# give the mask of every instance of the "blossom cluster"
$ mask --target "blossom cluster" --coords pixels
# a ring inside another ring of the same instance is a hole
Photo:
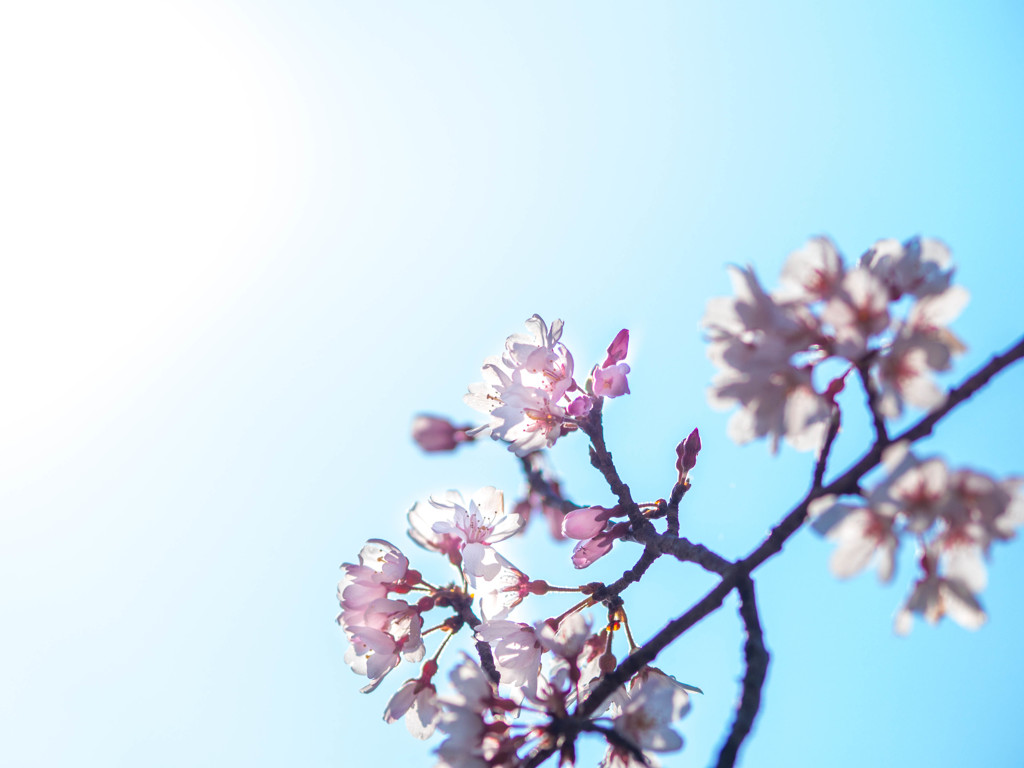
[[[354,672],[371,681],[361,690],[371,692],[400,662],[423,662],[418,674],[402,683],[386,705],[384,717],[389,723],[403,718],[411,734],[425,740],[438,729],[446,736],[437,750],[439,768],[476,768],[519,765],[520,753],[534,744],[559,749],[567,762],[573,759],[576,734],[588,730],[604,733],[609,745],[604,765],[622,767],[649,764],[648,751],[670,751],[682,747],[682,739],[669,725],[689,709],[688,691],[697,690],[647,666],[583,718],[577,710],[601,677],[616,667],[612,638],[626,617],[620,609],[610,614],[609,624],[595,632],[582,611],[595,603],[587,587],[561,588],[530,578],[496,550],[495,545],[522,530],[523,516],[505,512],[502,492],[488,486],[466,498],[452,490],[415,505],[408,513],[409,536],[424,549],[442,556],[455,570],[457,581],[438,587],[427,583],[397,546],[382,540],[369,540],[359,553],[359,564],[343,564],[344,576],[338,588],[341,613],[337,619],[350,644],[345,659]],[[438,671],[438,659],[450,639],[468,626],[478,647],[483,643],[492,674],[465,655],[449,675],[455,692],[440,696],[433,680]],[[557,617],[530,623],[512,617],[525,598],[555,592],[582,592],[584,599]],[[426,661],[424,637],[435,632],[443,636],[434,654]],[[438,609],[447,615],[435,626],[424,631],[424,615]],[[598,726],[594,717],[611,718],[611,726]],[[420,595],[414,603],[397,596]],[[535,716],[523,720],[524,710]]]
[[[628,347],[628,330],[621,330],[609,347],[605,361],[599,366],[594,366],[584,385],[580,386],[574,378],[574,358],[561,340],[563,324],[559,319],[549,326],[536,314],[525,322],[529,333],[512,335],[507,338],[503,355],[486,358],[482,370],[484,381],[470,385],[465,402],[473,408],[489,416],[489,422],[469,432],[470,436],[489,433],[492,438],[510,443],[509,449],[521,457],[539,449],[552,446],[560,436],[577,429],[576,419],[588,415],[598,397],[619,397],[629,393],[627,378],[630,368],[624,361]]]
[[[730,437],[741,444],[759,437],[770,437],[773,452],[783,438],[798,450],[814,450],[821,446],[837,390],[846,374],[830,382],[815,382],[815,372],[825,360],[836,359],[848,363],[847,373],[860,368],[876,396],[880,417],[899,417],[905,405],[927,410],[940,404],[944,397],[932,374],[949,369],[953,355],[962,352],[965,346],[947,328],[967,304],[967,290],[951,284],[953,269],[949,250],[938,240],[914,238],[904,243],[892,239],[879,241],[862,256],[856,266],[848,268],[833,243],[822,236],[790,255],[781,272],[781,287],[773,293],[765,292],[752,268],[730,268],[736,296],[710,299],[703,322],[709,340],[708,355],[720,371],[713,380],[708,398],[715,407],[741,406],[728,425]]]
[[[976,630],[987,618],[977,596],[987,584],[987,560],[993,542],[1009,540],[1024,521],[1024,497],[1020,493],[1024,478],[997,479],[971,468],[951,469],[941,457],[917,458],[904,442],[888,447],[882,457],[888,476],[854,502],[841,502],[834,496],[824,496],[812,503],[813,526],[837,544],[829,565],[836,577],[849,578],[875,563],[880,581],[892,580],[902,540],[916,540],[921,573],[896,617],[895,628],[898,634],[909,633],[915,613],[934,625],[946,614],[961,626]]]

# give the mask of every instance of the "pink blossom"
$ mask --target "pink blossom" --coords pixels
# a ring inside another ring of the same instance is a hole
[[[783,287],[780,293],[780,297],[809,301],[827,300],[834,292],[843,278],[844,272],[842,258],[832,241],[825,237],[819,237],[811,240],[799,250],[790,254],[783,268],[780,280]]]
[[[477,577],[475,589],[480,603],[481,614],[485,620],[504,619],[513,608],[520,604],[530,592],[532,583],[528,576],[496,551],[494,555],[499,567],[498,571],[488,578],[481,576]]]
[[[779,441],[783,438],[796,449],[803,451],[817,449],[823,441],[832,407],[826,398],[817,393],[812,384],[810,369],[788,366],[778,369],[762,369],[743,376],[726,370],[714,378],[708,398],[712,406],[718,408],[728,407],[738,402],[742,407],[732,418],[728,426],[728,434],[736,443],[743,444],[759,437],[770,437],[772,451],[777,452]]]
[[[879,580],[887,582],[891,580],[895,567],[895,556],[900,542],[893,528],[895,519],[869,507],[835,503],[833,496],[817,499],[811,506],[810,512],[815,520],[815,528],[823,532],[838,545],[830,561],[830,570],[837,578],[849,578],[860,572],[873,561],[877,562]]]
[[[442,500],[431,498],[431,505],[446,513],[442,519],[434,522],[432,528],[435,533],[451,535],[460,538],[464,572],[473,584],[478,576],[488,580],[494,578],[502,567],[491,545],[512,536],[522,528],[523,521],[520,515],[504,513],[503,493],[492,487],[485,487],[472,495],[467,505],[458,494],[450,493]]]
[[[594,371],[594,394],[601,396],[613,398],[630,393],[627,380],[627,376],[631,369],[626,363],[619,363],[607,367],[599,368]]]
[[[461,551],[464,539],[457,535],[436,532],[433,527],[435,523],[449,519],[447,505],[464,503],[461,494],[456,491],[448,491],[440,495],[442,506],[433,503],[434,499],[427,502],[417,502],[406,515],[409,524],[408,535],[423,548],[443,554],[454,566],[459,566],[462,561]]]
[[[935,625],[942,617],[947,615],[964,628],[974,630],[979,628],[987,619],[985,612],[967,584],[961,579],[954,576],[942,576],[937,573],[935,553],[928,552],[921,558],[925,575],[917,581],[909,597],[895,618],[894,628],[897,634],[907,635],[912,627],[914,613],[920,615],[929,623]]]
[[[855,362],[864,356],[869,349],[869,339],[882,333],[889,326],[888,294],[882,282],[864,268],[858,268],[845,275],[838,289],[829,300],[822,311],[822,320],[832,326],[835,339],[834,350],[836,354]]]
[[[663,752],[677,751],[683,747],[683,739],[670,725],[688,713],[690,707],[689,696],[684,686],[662,672],[649,668],[646,674],[636,678],[639,682],[628,692],[628,699],[624,705],[614,707],[613,727],[629,741],[644,751]],[[643,764],[635,760],[631,753],[611,744],[602,764],[603,768],[640,768]]]
[[[949,249],[940,241],[926,238],[922,239],[915,237],[903,244],[894,239],[880,240],[860,258],[860,267],[868,269],[886,286],[890,299],[895,302],[905,294],[921,297],[943,292],[949,285],[953,271]]]
[[[501,676],[501,682],[524,690],[532,691],[536,689],[537,679],[540,672],[540,660],[543,649],[535,631],[529,625],[506,620],[481,622],[475,629],[477,636],[491,646],[495,664]]]
[[[389,701],[384,713],[384,720],[390,724],[404,716],[408,731],[417,739],[427,739],[433,734],[441,716],[442,710],[439,703],[435,686],[417,679],[406,681],[395,693]]]
[[[556,626],[553,619],[535,623],[536,635],[541,645],[559,657],[574,663],[584,648],[587,640],[590,635],[591,621],[580,613],[574,613],[562,619]]]

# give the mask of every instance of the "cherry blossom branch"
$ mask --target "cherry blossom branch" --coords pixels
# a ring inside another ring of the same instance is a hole
[[[662,650],[695,624],[721,607],[725,597],[766,560],[781,551],[785,541],[797,531],[806,519],[808,507],[814,499],[829,493],[840,494],[854,492],[861,477],[880,463],[884,446],[876,442],[866,454],[842,475],[826,486],[812,487],[803,500],[780,521],[763,541],[747,557],[731,566],[723,575],[721,581],[687,611],[669,623],[597,684],[580,707],[580,714],[591,715],[613,692],[646,665],[653,661]],[[1024,356],[1024,336],[1003,354],[994,356],[987,364],[970,376],[959,386],[950,391],[944,404],[928,414],[895,438],[894,442],[906,440],[912,443],[930,434],[938,422],[983,387],[998,373]],[[537,766],[551,755],[541,750],[531,755],[526,766]]]
[[[602,473],[612,492],[617,498],[622,510],[626,512],[634,529],[638,529],[645,522],[639,508],[632,498],[629,487],[620,478],[613,462],[612,457],[606,446],[603,433],[602,414],[603,399],[597,399],[590,413],[578,421],[580,429],[587,435],[591,442],[590,455],[592,465]]]
[[[543,475],[541,471],[534,466],[533,457],[542,454],[541,450],[526,455],[520,458],[522,468],[530,490],[537,493],[548,503],[561,509],[564,514],[580,507],[563,496]]]
[[[691,486],[688,480],[684,479],[675,484],[672,490],[669,500],[667,510],[667,533],[673,536],[677,536],[679,532],[679,506],[682,499]]]
[[[740,599],[739,612],[746,631],[744,650],[746,669],[744,675],[740,700],[730,733],[720,751],[716,768],[730,768],[734,765],[741,745],[750,732],[760,707],[762,689],[766,678],[770,655],[765,647],[762,628],[760,623],[753,580],[748,575],[739,581],[737,588]]]
[[[829,456],[840,426],[840,411],[838,406],[834,406],[831,413],[826,437],[819,455],[814,472],[812,485],[812,489],[819,489],[823,482]]]
[[[733,563],[703,545],[691,543],[686,537],[676,537],[667,533],[657,536],[655,544],[660,552],[671,555],[681,562],[693,562],[708,571],[723,576],[733,564]]]
[[[876,442],[882,445],[888,444],[890,440],[885,422],[879,407],[880,394],[874,381],[870,378],[869,369],[877,353],[873,353],[864,357],[856,366],[859,377],[866,394],[868,408],[871,414],[876,436]]]

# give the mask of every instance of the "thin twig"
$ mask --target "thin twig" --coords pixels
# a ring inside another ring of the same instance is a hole
[[[739,612],[745,628],[746,640],[744,645],[745,669],[740,700],[730,732],[719,753],[716,768],[730,768],[734,765],[741,745],[750,732],[760,707],[763,686],[766,678],[770,655],[765,647],[762,628],[760,623],[753,580],[748,575],[739,581],[737,588],[740,599]]]
[[[682,499],[691,486],[688,480],[684,478],[682,481],[676,483],[673,488],[670,496],[667,508],[667,533],[672,536],[677,536],[679,532],[679,507]]]
[[[620,478],[604,439],[602,419],[602,400],[598,398],[589,414],[578,422],[581,430],[588,436],[591,442],[590,455],[592,465],[602,473],[612,492],[618,500],[621,508],[628,516],[630,522],[637,530],[644,521],[642,514],[633,499],[629,487]]]
[[[838,406],[834,405],[830,416],[827,434],[815,466],[812,485],[812,489],[819,489],[823,482],[829,456],[840,426],[840,411]]]
[[[883,445],[889,444],[890,440],[885,423],[879,407],[880,394],[875,383],[870,377],[869,368],[873,361],[876,353],[867,356],[856,365],[859,377],[866,394],[868,409],[871,414],[876,436],[876,442]]]

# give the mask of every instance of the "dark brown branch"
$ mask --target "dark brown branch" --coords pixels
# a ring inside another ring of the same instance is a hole
[[[605,445],[602,420],[602,399],[597,399],[588,415],[578,421],[580,428],[591,440],[590,455],[592,465],[602,473],[612,492],[618,500],[622,511],[626,513],[634,528],[638,530],[643,521],[643,517],[632,497],[629,487],[620,478],[613,462],[612,456]]]
[[[694,544],[684,537],[675,537],[666,533],[657,537],[656,544],[660,552],[671,555],[681,562],[693,562],[708,571],[723,576],[733,563],[704,546],[699,544]]]
[[[813,477],[812,489],[816,489],[820,488],[823,482],[829,456],[840,426],[840,412],[839,407],[834,405],[830,417],[826,437],[817,460]]]
[[[856,365],[859,377],[866,394],[868,408],[871,415],[876,435],[876,444],[886,445],[891,441],[879,406],[880,394],[875,383],[870,377],[869,368],[878,352],[867,356]]]
[[[679,532],[679,507],[682,499],[691,486],[687,479],[684,478],[681,482],[677,482],[673,488],[669,500],[667,508],[667,533],[672,536],[677,536]]]
[[[719,753],[716,768],[733,768],[741,745],[750,732],[760,707],[763,686],[766,678],[770,655],[765,647],[762,628],[760,623],[753,580],[748,576],[739,581],[737,589],[740,599],[739,612],[745,628],[746,640],[744,645],[745,667],[741,696],[731,730]]]

